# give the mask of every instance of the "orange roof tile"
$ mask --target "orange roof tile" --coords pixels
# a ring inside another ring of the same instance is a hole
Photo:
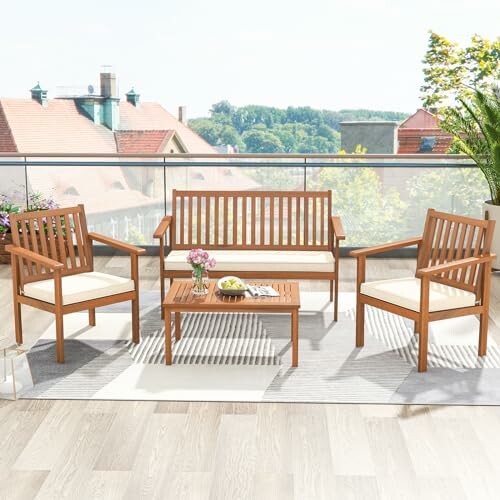
[[[163,152],[165,146],[176,133],[172,130],[119,130],[115,132],[116,145],[118,153],[154,153]]]
[[[128,102],[120,102],[120,130],[174,130],[186,148],[189,153],[211,154],[216,153],[215,149],[191,129],[178,120],[158,103],[145,102],[141,103],[136,106]]]

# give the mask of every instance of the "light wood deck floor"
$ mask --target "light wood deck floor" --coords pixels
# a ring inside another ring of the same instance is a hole
[[[22,401],[14,402],[0,401],[0,499],[151,499],[269,500],[276,499],[314,500],[319,499],[500,499],[500,407],[442,407],[377,405],[275,404],[211,403],[44,401]],[[0,266],[0,336],[12,334],[9,266]],[[411,267],[412,260],[370,260],[370,278],[405,275]],[[30,334],[27,343],[33,343],[51,321],[49,314],[25,308],[24,323]],[[159,289],[157,259],[145,258],[141,260],[141,284],[144,289]],[[97,258],[97,269],[126,275],[129,266],[126,258]],[[343,259],[341,290],[354,290],[355,269],[352,260]],[[491,318],[500,325],[500,275],[493,277]],[[317,283],[303,282],[301,288],[317,287]]]

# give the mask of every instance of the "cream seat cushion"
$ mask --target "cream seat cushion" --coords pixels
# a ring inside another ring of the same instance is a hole
[[[361,293],[368,296],[375,298],[418,312],[420,311],[420,287],[421,280],[413,277],[396,279],[362,283],[361,288]],[[430,282],[429,303],[429,312],[473,306],[476,304],[476,297],[474,293],[434,282]]]
[[[126,292],[134,290],[134,282],[130,279],[97,272],[88,272],[79,274],[66,276],[62,277],[62,285],[63,305],[71,304]],[[54,304],[54,279],[48,279],[29,283],[24,285],[24,295],[33,298]]]
[[[296,272],[334,272],[334,258],[332,253],[328,251],[294,251],[246,250],[209,250],[209,255],[217,260],[215,270],[227,272],[250,271],[264,272],[269,271]],[[191,269],[190,265],[186,262],[188,252],[184,250],[174,250],[169,253],[165,260],[165,269],[187,271]]]

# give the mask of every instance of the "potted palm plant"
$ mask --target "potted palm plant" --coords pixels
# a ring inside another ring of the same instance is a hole
[[[498,254],[496,260],[493,264],[494,269],[500,269],[500,90],[497,86],[487,90],[474,90],[470,99],[459,98],[460,108],[450,108],[442,124],[442,128],[454,135],[456,148],[460,152],[470,157],[480,169],[484,175],[488,184],[492,199],[484,202],[484,211],[490,219],[496,220],[496,227],[492,245],[492,253]]]

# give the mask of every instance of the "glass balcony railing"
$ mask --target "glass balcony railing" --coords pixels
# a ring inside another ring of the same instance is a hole
[[[155,245],[152,234],[162,216],[170,212],[172,189],[243,190],[333,190],[333,213],[342,216],[347,237],[346,246],[355,247],[370,245],[421,233],[426,211],[428,207],[473,216],[481,216],[482,202],[489,198],[488,187],[478,168],[466,158],[458,155],[284,155],[215,155],[207,157],[196,155],[103,156],[81,155],[11,155],[0,155],[0,194],[7,194],[26,207],[30,193],[39,193],[63,206],[83,203],[86,209],[89,227],[98,232],[144,246]]]

